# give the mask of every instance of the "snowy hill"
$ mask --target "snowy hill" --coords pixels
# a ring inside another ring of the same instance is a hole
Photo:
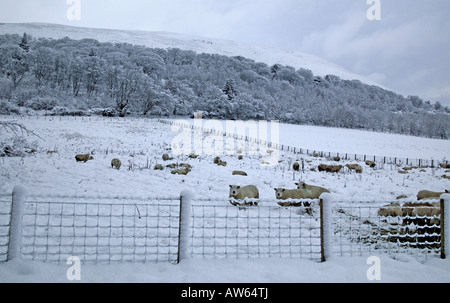
[[[30,23],[8,24],[4,23],[0,25],[0,34],[17,34],[21,35],[25,32],[36,38],[40,37],[57,39],[67,37],[77,40],[86,38],[95,39],[101,42],[120,43],[127,43],[162,49],[175,48],[194,51],[197,53],[206,53],[230,56],[241,56],[270,65],[279,64],[291,66],[297,69],[301,68],[310,69],[316,76],[324,76],[330,74],[338,76],[343,79],[351,80],[355,79],[367,84],[382,86],[362,76],[351,73],[342,67],[313,55],[307,54],[293,50],[289,50],[273,47],[248,44],[225,40],[215,39],[164,32],[133,31],[121,30],[100,29],[76,27],[55,24],[35,23]]]

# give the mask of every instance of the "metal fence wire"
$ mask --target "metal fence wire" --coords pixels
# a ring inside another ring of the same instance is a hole
[[[7,194],[0,194],[0,262],[5,262],[7,259],[9,240],[11,213],[11,194],[5,195]]]
[[[43,197],[29,196],[24,203],[23,207],[20,250],[23,258],[51,262],[66,262],[68,257],[77,256],[84,262],[102,263],[117,262],[180,262],[180,245],[188,245],[182,249],[192,258],[303,258],[318,261],[323,257],[323,220],[319,200],[308,200],[306,208],[303,200],[300,207],[287,207],[278,205],[276,201],[260,201],[259,206],[233,206],[226,200],[195,200],[188,203],[188,222],[182,222],[186,216],[179,198],[156,199],[71,197]],[[384,213],[379,211],[387,206],[385,202],[332,202],[331,226],[332,240],[331,247],[333,256],[359,256],[375,254],[408,254],[420,259],[442,255],[442,244],[440,203],[430,203],[426,206],[408,208],[404,204],[395,211]],[[11,195],[0,195],[0,262],[7,261],[12,219]],[[181,236],[186,237],[180,242]]]
[[[43,261],[65,262],[69,256],[76,256],[85,262],[127,262],[166,261],[177,262],[179,218],[179,200],[173,200],[159,201],[148,203],[132,201],[91,201],[71,199],[63,202],[48,201],[44,199],[25,203],[23,223],[21,251],[24,258]]]
[[[320,260],[321,254],[319,206],[318,200],[307,208],[301,207],[280,207],[273,201],[269,203],[261,203],[257,206],[247,206],[243,207],[227,205],[223,202],[197,201],[191,204],[191,216],[190,253],[193,258],[255,258],[268,257],[307,258],[313,260]]]
[[[400,254],[412,255],[419,259],[425,259],[429,256],[438,256],[441,252],[440,206],[402,207],[394,205],[395,209],[383,214],[379,210],[386,207],[386,203],[350,203],[340,202],[333,205],[333,227],[334,233],[333,254],[339,256],[359,256],[380,253],[391,255]]]

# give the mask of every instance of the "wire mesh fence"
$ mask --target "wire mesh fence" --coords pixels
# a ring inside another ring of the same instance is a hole
[[[180,262],[180,239],[183,229],[187,239],[189,256],[195,258],[304,258],[317,261],[323,261],[324,250],[323,235],[324,224],[319,200],[311,200],[279,206],[276,201],[262,201],[256,206],[231,205],[228,200],[206,201],[199,200],[189,201],[188,223],[180,221],[187,219],[182,215],[181,198],[160,199],[77,197],[31,197],[26,199],[23,207],[20,250],[23,258],[51,262],[65,262],[69,256],[76,256],[84,262],[104,263],[117,262]],[[331,256],[359,256],[377,254],[407,254],[423,260],[443,253],[443,201],[431,203],[400,203],[388,205],[384,202],[332,202],[331,228]],[[12,216],[11,195],[0,195],[0,262],[7,261]]]
[[[10,226],[11,214],[11,202],[12,198],[11,194],[0,194],[0,262],[3,262],[7,260],[8,249],[9,241]]]
[[[69,256],[77,256],[84,262],[127,262],[166,261],[177,262],[179,215],[179,200],[150,201],[152,202],[93,200],[89,201],[83,200],[71,199],[61,202],[33,198],[33,202],[27,202],[24,209],[21,251],[24,258],[42,261],[48,261],[65,262]]]
[[[339,256],[356,256],[369,255],[374,253],[391,255],[398,254],[406,254],[414,256],[419,259],[425,259],[429,256],[438,256],[441,252],[440,205],[407,207],[408,203],[404,203],[402,207],[397,203],[386,206],[386,203],[348,203],[340,202],[333,205],[333,225],[334,233],[333,254]]]
[[[319,203],[312,203],[307,209],[303,207],[279,207],[276,202],[268,203],[261,203],[257,206],[243,206],[245,207],[227,205],[222,202],[196,202],[191,205],[191,239],[190,250],[192,257],[209,258],[251,258],[270,257],[305,258],[313,260],[320,260],[321,254],[319,207]]]

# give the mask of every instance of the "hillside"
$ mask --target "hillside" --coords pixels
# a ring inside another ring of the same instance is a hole
[[[368,130],[443,139],[450,139],[450,109],[437,102],[433,104],[416,96],[405,97],[375,85],[366,84],[358,80],[346,80],[334,65],[305,56],[307,63],[298,68],[278,63],[271,65],[241,56],[230,56],[238,53],[242,49],[252,52],[252,47],[237,46],[233,43],[202,41],[185,37],[173,40],[173,34],[155,34],[147,41],[157,41],[152,48],[140,44],[101,42],[95,39],[44,38],[9,33],[0,36],[0,114],[88,115],[97,114],[112,116],[140,115],[147,116],[192,116],[194,112],[201,112],[204,118],[233,119],[248,120],[252,119],[279,120],[286,123]],[[194,49],[200,42],[211,46],[208,51],[229,53],[229,56],[180,49],[175,46]],[[113,36],[119,39],[123,32],[93,30],[90,35],[103,39]],[[54,35],[45,26],[35,25],[39,35]],[[146,41],[145,34],[138,32],[126,32],[128,36]],[[266,61],[270,52],[253,52]],[[284,52],[271,51],[276,58],[286,58]],[[1,25],[6,30],[18,31],[15,25]],[[336,73],[320,76],[324,66],[328,66],[327,72]],[[83,37],[78,29],[76,37]],[[127,38],[122,41],[133,41]]]
[[[142,45],[151,48],[159,48],[163,49],[174,48],[192,51],[199,53],[217,54],[227,56],[240,56],[270,65],[278,64],[291,66],[297,69],[301,68],[310,69],[315,75],[324,76],[331,74],[338,76],[343,79],[351,80],[355,79],[367,84],[381,86],[370,80],[359,75],[348,72],[342,67],[330,62],[316,56],[292,50],[281,49],[274,47],[239,43],[232,41],[184,35],[174,33],[164,32],[133,31],[104,29],[84,28],[53,24],[37,23],[21,23],[19,24],[0,24],[0,35],[7,34],[15,34],[22,35],[24,32],[36,38],[47,38],[60,39],[66,37],[76,40],[87,39],[94,39],[101,42],[118,43],[127,43],[135,45]]]

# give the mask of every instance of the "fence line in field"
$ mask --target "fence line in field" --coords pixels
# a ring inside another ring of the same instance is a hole
[[[419,259],[434,256],[445,258],[445,232],[449,225],[449,216],[444,215],[445,209],[449,209],[450,195],[443,195],[439,206],[429,206],[435,210],[440,208],[440,213],[384,217],[378,214],[379,208],[388,203],[333,202],[331,194],[319,200],[302,200],[299,207],[288,207],[277,205],[278,200],[261,201],[258,206],[232,206],[229,201],[168,198],[162,200],[134,198],[111,199],[111,197],[100,197],[28,196],[22,199],[14,195],[0,195],[0,263],[19,256],[28,259],[53,262],[65,262],[69,256],[77,256],[84,262],[169,262],[176,263],[185,258],[263,258],[270,257],[293,258],[305,258],[317,261],[325,261],[330,256],[359,256],[375,254],[409,254]],[[18,204],[22,207],[20,232],[15,225]]]
[[[311,149],[305,149],[282,144],[274,143],[270,141],[260,139],[234,133],[228,133],[224,131],[217,130],[196,126],[178,121],[173,121],[161,119],[155,120],[164,124],[174,125],[194,130],[198,130],[204,133],[212,133],[216,135],[220,135],[226,137],[233,138],[236,140],[244,140],[247,142],[252,142],[271,148],[279,149],[281,151],[291,152],[295,154],[306,155],[315,157],[332,158],[338,157],[343,160],[365,161],[369,160],[378,163],[423,167],[428,166],[433,168],[442,164],[448,165],[448,160],[420,159],[395,157],[381,156],[365,155],[348,153],[323,151],[319,151]]]

